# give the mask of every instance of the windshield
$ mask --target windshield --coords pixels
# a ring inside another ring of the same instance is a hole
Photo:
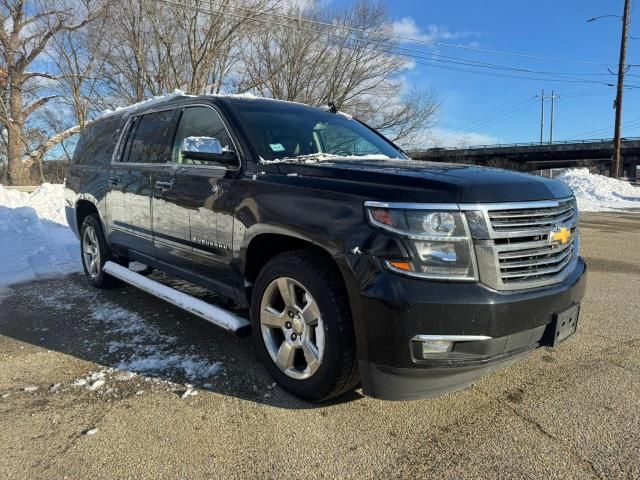
[[[265,102],[250,101],[237,104],[236,109],[258,154],[265,160],[271,160],[302,157],[311,155],[319,158],[331,156],[373,158],[371,157],[406,159],[404,155],[387,141],[357,121],[344,114],[331,112],[305,106],[271,101]]]

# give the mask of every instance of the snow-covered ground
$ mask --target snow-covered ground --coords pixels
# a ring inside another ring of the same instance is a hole
[[[69,316],[79,311],[86,312],[76,321],[83,326],[81,330],[95,332],[85,340],[85,347],[95,351],[105,350],[99,361],[104,365],[110,365],[113,372],[125,372],[163,380],[174,379],[201,384],[209,383],[220,374],[224,375],[222,362],[213,361],[187,343],[172,335],[156,312],[145,315],[132,311],[112,301],[104,299],[103,295],[94,295],[88,305],[88,311],[84,310],[83,301],[93,288],[87,285],[86,289],[73,283],[65,289],[54,289],[32,293],[39,303],[61,316]],[[93,390],[103,386],[94,382],[99,378],[92,378],[76,384],[91,386]]]
[[[58,275],[81,271],[79,242],[68,227],[64,212],[64,189],[62,185],[44,184],[31,194],[21,192],[0,187],[0,300],[10,294],[9,285],[42,277]],[[107,335],[107,353],[121,359],[116,365],[117,369],[155,377],[178,376],[194,382],[208,382],[223,371],[221,363],[211,361],[197,354],[178,347],[177,338],[162,333],[157,324],[153,321],[111,302],[101,300],[98,295],[86,320],[101,325]],[[68,299],[73,296],[84,297],[86,292],[74,292],[71,285],[67,290],[41,291],[34,293],[40,303],[67,316],[77,307]]]
[[[78,241],[68,227],[64,212],[64,189],[62,185],[44,184],[31,194],[3,188],[0,184],[0,289],[11,284],[32,280],[39,277],[64,274],[80,271],[81,267]]]
[[[222,364],[218,362],[211,362],[196,353],[180,352],[177,346],[177,338],[163,333],[156,324],[135,313],[110,302],[99,302],[91,308],[90,320],[100,322],[107,330],[109,341],[107,346],[109,354],[115,354],[121,359],[116,366],[119,370],[154,376],[162,376],[170,373],[179,375],[190,381],[205,381],[210,380],[222,371]]]
[[[587,168],[567,169],[556,178],[567,184],[573,191],[576,197],[580,211],[591,212],[610,211],[633,208],[640,208],[640,187],[636,187],[627,182],[600,175],[590,173]]]

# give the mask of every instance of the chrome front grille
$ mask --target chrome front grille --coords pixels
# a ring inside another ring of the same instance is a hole
[[[506,285],[527,283],[533,280],[536,281],[554,277],[566,267],[573,257],[573,239],[568,243],[560,247],[554,247],[549,245],[525,250],[509,251],[503,251],[498,253],[498,260],[502,282]]]
[[[486,204],[477,206],[465,205],[464,210],[475,210],[475,217],[486,223],[473,235],[474,239],[480,277],[481,281],[491,287],[502,290],[512,290],[545,286],[561,281],[572,271],[578,256],[579,244],[577,207],[573,198],[554,201],[534,202],[507,204]]]
[[[559,202],[557,206],[552,206],[536,208],[507,209],[503,210],[488,210],[489,221],[494,231],[499,232],[515,232],[513,231],[548,229],[557,225],[561,225],[571,220],[576,214],[576,207],[574,201],[567,199]]]
[[[491,226],[495,232],[519,232],[525,230],[533,230],[548,229],[558,225],[562,225],[571,220],[577,214],[575,202],[571,199],[567,199],[558,202],[558,206],[549,206],[537,208],[511,208],[503,210],[488,210],[489,220]]]

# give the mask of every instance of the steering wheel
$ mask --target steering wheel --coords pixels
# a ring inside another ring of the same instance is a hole
[[[341,150],[339,150],[335,152],[334,155],[343,156],[347,157],[352,156],[352,153],[347,151]]]

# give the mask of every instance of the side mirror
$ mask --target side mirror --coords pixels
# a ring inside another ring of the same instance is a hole
[[[235,152],[224,149],[218,139],[213,137],[201,137],[191,136],[186,138],[182,141],[181,150],[182,158],[199,161],[230,164],[236,162],[236,157]]]

